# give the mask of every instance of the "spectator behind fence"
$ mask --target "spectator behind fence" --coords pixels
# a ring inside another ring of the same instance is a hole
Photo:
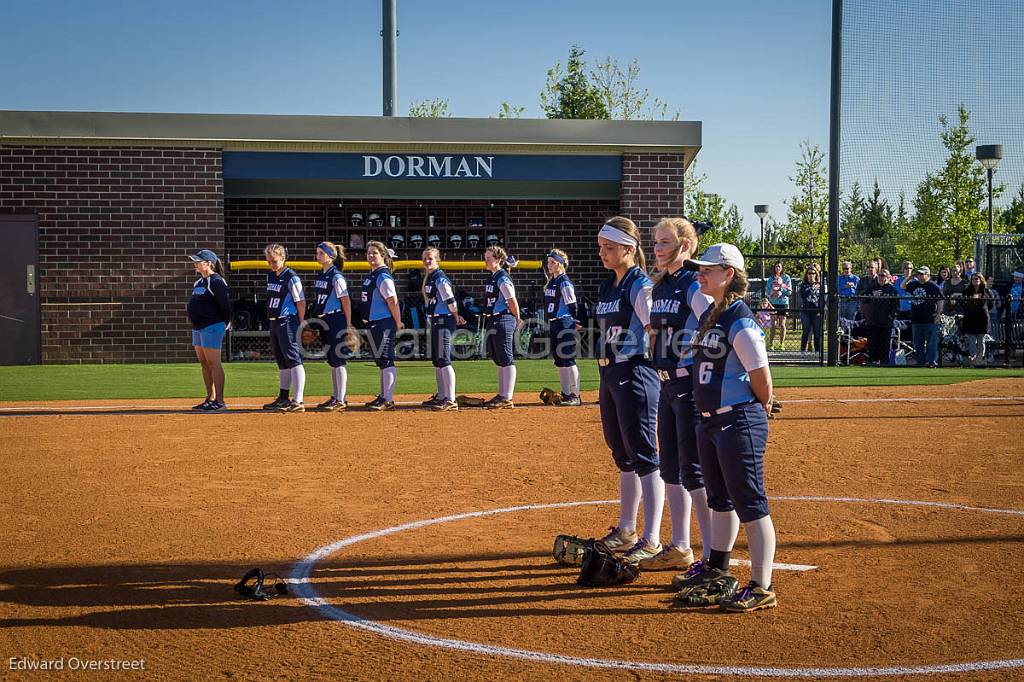
[[[964,276],[968,278],[972,276],[977,272],[975,262],[973,257],[966,257],[964,264]]]
[[[962,264],[958,262],[951,267],[949,280],[944,282],[942,290],[943,295],[946,299],[947,314],[958,314],[962,312],[959,301],[968,285],[969,281],[962,276],[963,268]]]
[[[756,316],[759,323],[766,335],[771,326],[774,315],[774,309],[767,297],[761,297],[757,314]]]
[[[930,270],[927,266],[922,266],[917,269],[917,275],[906,287],[913,298],[911,316],[913,340],[917,366],[937,367],[939,319],[942,309],[942,291],[936,283],[931,281]]]
[[[894,284],[899,291],[900,299],[899,305],[900,319],[908,319],[911,308],[911,298],[909,292],[906,291],[906,285],[914,276],[912,261],[907,260],[902,262],[902,274],[896,277]]]
[[[843,261],[841,265],[841,273],[838,278],[837,287],[837,294],[839,298],[839,314],[841,318],[854,319],[858,308],[858,302],[854,297],[857,293],[860,277],[852,273],[852,263],[849,261]]]
[[[764,284],[764,295],[768,297],[776,311],[769,334],[768,349],[772,350],[776,330],[779,330],[781,350],[785,348],[786,327],[790,298],[793,291],[791,277],[784,272],[782,261],[776,261],[773,267],[773,274]]]
[[[864,290],[864,299],[861,304],[861,312],[864,318],[865,331],[868,341],[868,350],[869,364],[881,365],[888,364],[889,350],[893,324],[898,306],[898,290],[891,284],[888,270],[882,269]]]
[[[1011,320],[1017,320],[1024,317],[1024,306],[1021,306],[1021,302],[1024,297],[1024,272],[1014,270],[1013,275],[1014,280],[1009,292],[1010,299],[1009,310],[1008,314]]]
[[[860,278],[856,292],[856,294],[859,298],[858,303],[858,309],[862,318],[865,316],[864,309],[864,301],[863,297],[867,295],[868,289],[873,288],[877,283],[879,267],[877,260],[871,260],[867,265],[866,274]]]
[[[933,281],[940,287],[940,291],[945,283],[950,277],[950,270],[948,266],[943,265],[939,269],[937,278]]]
[[[961,331],[967,338],[970,357],[972,367],[983,367],[986,363],[986,348],[985,339],[990,330],[990,324],[989,311],[992,295],[985,283],[983,276],[976,272],[970,276],[969,284],[962,294],[961,305],[964,316],[961,325]]]
[[[808,350],[821,352],[821,295],[820,276],[816,267],[808,266],[803,279],[799,287],[799,292],[801,300],[801,311],[800,315],[802,328],[801,343],[801,352]]]
[[[990,308],[989,312],[990,320],[990,335],[997,340],[1001,339],[1002,333],[1001,325],[1003,306],[1003,296],[996,286],[994,276],[990,275],[986,277],[986,286],[990,295]]]

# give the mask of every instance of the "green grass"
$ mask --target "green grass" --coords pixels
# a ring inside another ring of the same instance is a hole
[[[0,367],[0,401],[34,401],[57,400],[190,398],[202,396],[202,382],[198,364],[65,365]],[[874,386],[948,384],[995,377],[1024,377],[1024,369],[945,369],[777,366],[772,369],[777,387],[812,386]],[[226,363],[227,397],[270,397],[276,394],[278,377],[276,366],[270,363]],[[459,392],[490,396],[496,391],[496,372],[490,361],[461,361],[456,363]],[[398,393],[429,394],[434,392],[434,370],[428,362],[399,362]],[[531,392],[545,386],[558,387],[557,374],[551,362],[544,360],[521,360],[517,362],[518,373],[517,390]],[[374,395],[378,388],[378,373],[374,365],[364,362],[350,363],[348,392],[352,395]],[[322,363],[308,363],[306,393],[311,396],[329,395],[331,382],[327,366]],[[582,390],[592,390],[598,388],[598,369],[594,360],[580,362]]]

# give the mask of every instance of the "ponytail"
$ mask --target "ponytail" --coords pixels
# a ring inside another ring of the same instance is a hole
[[[642,242],[640,233],[635,223],[628,218],[620,216],[616,216],[606,220],[605,224],[610,225],[627,234],[635,240],[637,244],[634,250],[634,262],[641,270],[646,272],[646,261],[642,246]]]
[[[226,281],[226,276],[225,269],[221,260],[219,258],[213,265],[214,272]]]
[[[424,274],[420,291],[425,303],[427,302],[426,287],[427,282],[431,274],[431,272],[424,268]],[[425,256],[426,254],[431,253],[434,257],[440,267],[441,256],[439,250],[435,247],[428,247],[423,250],[422,254]]]
[[[711,308],[699,330],[694,343],[699,344],[709,330],[713,328],[726,309],[736,301],[741,299],[746,295],[748,286],[748,278],[745,271],[734,268],[734,276],[727,288],[722,301]]]

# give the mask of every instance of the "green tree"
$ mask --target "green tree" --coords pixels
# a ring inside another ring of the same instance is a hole
[[[817,254],[825,252],[827,247],[828,213],[829,200],[825,166],[825,156],[818,145],[812,145],[808,139],[800,143],[801,157],[796,164],[796,174],[789,179],[795,184],[796,194],[785,202],[788,206],[788,223],[787,238],[792,242],[782,245],[801,252]]]
[[[449,100],[437,98],[435,99],[415,101],[410,104],[408,117],[432,118],[451,117],[449,109]]]
[[[525,108],[524,106],[511,105],[508,101],[502,101],[498,114],[498,118],[503,119],[516,119],[521,118]]]
[[[939,117],[941,127],[940,138],[948,154],[943,167],[935,173],[928,173],[918,188],[911,237],[916,258],[937,264],[959,260],[972,249],[974,235],[987,230],[987,183],[985,171],[975,159],[974,148],[975,138],[969,129],[970,111],[961,103],[956,123],[952,124],[944,114]],[[1005,189],[1001,184],[993,187],[993,197],[999,197]]]
[[[599,93],[610,118],[617,120],[679,120],[680,112],[676,111],[670,116],[668,110],[668,105],[656,96],[652,97],[649,89],[639,87],[640,68],[638,60],[634,59],[623,67],[616,59],[609,56],[594,65],[590,72],[590,78]]]
[[[609,119],[609,113],[601,94],[588,75],[587,65],[583,58],[586,52],[574,44],[570,50],[569,58],[564,72],[560,62],[548,71],[546,85],[540,96],[542,108],[548,119]]]
[[[999,218],[1002,229],[1012,233],[1024,233],[1024,182],[1022,182],[1010,205],[1000,213]]]

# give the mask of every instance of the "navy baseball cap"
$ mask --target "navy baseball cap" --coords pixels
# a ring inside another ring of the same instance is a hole
[[[219,259],[213,251],[207,249],[203,249],[194,254],[190,255],[189,259],[194,262],[203,261],[207,261],[215,264]]]

